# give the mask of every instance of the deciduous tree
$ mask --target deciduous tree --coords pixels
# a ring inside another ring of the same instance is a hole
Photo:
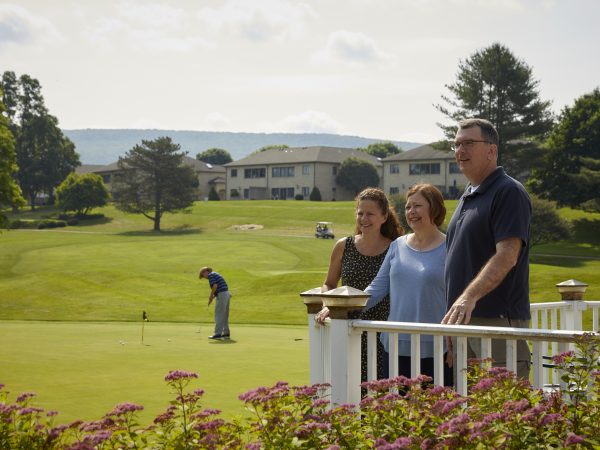
[[[346,159],[342,162],[336,179],[336,183],[341,186],[356,194],[367,187],[377,187],[379,184],[379,176],[375,167],[369,162],[353,157],[351,157]]]
[[[219,148],[210,148],[201,153],[197,154],[196,158],[201,161],[211,164],[219,165],[223,165],[233,161],[233,160],[230,154],[227,150]]]
[[[74,211],[78,215],[86,215],[92,208],[99,207],[106,205],[110,197],[108,190],[101,177],[96,174],[87,174],[79,175],[75,173],[71,173],[67,177],[59,186],[56,191],[58,207],[65,211]]]
[[[198,186],[198,180],[192,167],[184,164],[183,159],[186,153],[178,153],[181,145],[173,143],[171,137],[160,137],[151,141],[142,140],[142,144],[135,146],[119,159],[118,165],[120,170],[116,175],[113,187],[113,195],[115,203],[118,209],[131,213],[141,214],[154,222],[154,231],[160,231],[161,218],[166,213],[185,210],[193,204]]]
[[[539,92],[539,82],[533,78],[532,69],[523,61],[514,56],[508,48],[498,43],[494,44],[476,52],[466,60],[459,63],[456,83],[446,85],[450,95],[442,95],[443,104],[435,105],[437,109],[454,123],[449,125],[439,124],[449,140],[453,139],[457,129],[457,122],[466,118],[477,117],[486,119],[493,123],[498,131],[500,139],[498,150],[498,163],[504,166],[508,173],[524,181],[528,175],[528,168],[534,167],[540,156],[539,145],[546,137],[553,123],[550,102],[541,100]]]
[[[557,201],[559,205],[565,205],[576,207],[583,205],[593,205],[597,200],[600,189],[600,87],[595,90],[578,98],[571,107],[565,107],[560,116],[558,124],[554,128],[548,138],[543,163],[532,171],[532,176],[527,185],[530,190],[542,197]]]
[[[378,142],[376,143],[370,144],[365,148],[359,148],[357,149],[374,156],[378,157],[382,159],[395,154],[402,152],[402,149],[393,143],[391,142]]]
[[[0,228],[6,227],[8,221],[5,215],[1,213],[2,208],[7,206],[12,207],[23,206],[25,202],[21,194],[21,190],[15,180],[14,176],[17,170],[14,138],[8,126],[8,120],[4,115],[5,108],[2,101],[0,101]]]
[[[75,146],[61,131],[56,118],[48,113],[41,91],[41,85],[37,80],[27,75],[22,75],[18,80],[13,72],[5,72],[2,77],[2,89],[7,91],[2,95],[9,105],[6,116],[10,119],[10,126],[16,141],[15,147],[18,167],[17,180],[23,193],[29,200],[32,210],[35,206],[35,200],[38,194],[44,192],[52,198],[56,187],[80,164],[78,155],[75,151]]]

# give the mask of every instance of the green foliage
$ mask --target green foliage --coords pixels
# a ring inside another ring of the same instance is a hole
[[[528,176],[527,169],[535,166],[539,155],[538,142],[546,136],[552,125],[553,120],[549,101],[541,101],[539,94],[539,82],[533,78],[531,69],[524,61],[517,59],[507,47],[498,43],[476,52],[464,61],[460,61],[456,81],[452,84],[446,86],[451,95],[442,95],[443,105],[439,104],[435,107],[452,121],[451,125],[439,124],[449,140],[454,138],[457,128],[456,123],[465,118],[477,117],[486,119],[494,124],[499,134],[498,163],[504,166],[508,173],[520,179],[524,179]]]
[[[406,219],[405,211],[406,201],[405,196],[400,194],[396,194],[389,197],[390,202],[393,206],[398,216],[401,225],[405,232],[406,233],[410,232],[410,228]]]
[[[44,104],[40,83],[35,79],[27,75],[23,75],[17,80],[15,74],[11,72],[4,72],[2,79],[2,89],[6,90],[5,100],[11,105],[7,116],[10,121],[10,127],[15,137],[16,143],[15,147],[18,168],[17,179],[23,193],[29,200],[30,204],[33,210],[37,194],[44,193],[49,195],[52,202],[54,190],[80,163],[73,143],[63,134],[58,125],[58,120],[50,114]]]
[[[233,160],[230,154],[227,150],[219,148],[210,148],[196,155],[196,158],[200,161],[216,165],[223,165],[233,161]]]
[[[258,387],[239,396],[251,415],[244,419],[225,420],[219,417],[220,410],[201,408],[204,390],[191,388],[190,383],[199,376],[195,373],[180,370],[170,371],[164,378],[175,398],[165,412],[156,417],[151,427],[142,427],[136,419],[143,406],[122,402],[99,421],[88,422],[76,421],[67,426],[53,427],[53,414],[46,415],[42,409],[32,405],[33,393],[20,394],[14,402],[9,402],[7,392],[0,389],[0,442],[2,448],[27,449],[91,448],[254,449],[424,449],[445,448],[480,449],[484,448],[525,449],[577,447],[597,449],[600,445],[600,341],[597,335],[589,334],[577,344],[578,350],[558,355],[554,360],[567,388],[565,397],[559,393],[545,395],[503,367],[487,368],[486,362],[476,361],[468,376],[470,385],[469,395],[463,398],[450,388],[430,385],[431,378],[422,375],[414,379],[402,377],[363,383],[368,392],[359,405],[330,406],[326,394],[327,384],[291,387],[283,380],[270,387]]]
[[[2,114],[5,110],[2,100],[0,98],[0,228],[4,228],[8,225],[8,221],[5,215],[1,211],[2,207],[8,206],[13,207],[23,206],[25,202],[21,194],[21,190],[15,181],[14,176],[18,169],[16,163],[15,142],[6,117]],[[2,90],[0,85],[0,94],[2,94]]]
[[[221,199],[214,186],[211,186],[211,190],[210,188],[208,199],[211,201],[217,201],[221,200]]]
[[[172,142],[171,137],[161,137],[151,141],[143,140],[141,145],[137,145],[127,152],[125,157],[119,158],[119,171],[115,176],[113,191],[115,205],[123,211],[131,213],[140,214],[153,221],[155,231],[160,231],[160,224],[162,216],[166,213],[184,210],[192,206],[198,182],[196,175],[190,166],[183,164],[184,153],[177,153],[180,149],[179,145]]]
[[[309,199],[311,201],[322,201],[322,199],[320,191],[318,187],[316,186],[314,186],[310,194]]]
[[[354,193],[357,194],[366,187],[377,187],[379,184],[379,176],[375,167],[371,163],[357,158],[351,157],[346,159],[341,163],[338,174],[336,177],[336,183]]]
[[[253,152],[254,153],[258,153],[270,150],[281,150],[289,148],[289,145],[285,144],[274,144],[272,145],[267,145],[260,148]]]
[[[560,240],[565,240],[571,237],[571,227],[570,223],[560,217],[557,208],[556,203],[548,200],[545,200],[535,196],[531,196],[532,206],[532,214],[530,238],[530,249],[534,246]]]
[[[600,189],[600,88],[596,88],[593,92],[584,95],[575,100],[574,105],[565,107],[560,116],[558,123],[549,136],[545,153],[543,163],[532,171],[532,178],[528,184],[528,189],[542,197],[557,201],[559,205],[566,205],[576,207],[585,203],[588,208],[594,208]]]
[[[398,146],[391,142],[378,142],[376,143],[370,144],[365,148],[358,148],[358,150],[362,151],[374,156],[382,159],[402,152],[402,149],[398,147]]]
[[[78,216],[86,215],[92,208],[105,206],[110,198],[109,192],[100,176],[96,174],[87,174],[79,175],[75,173],[71,173],[67,177],[58,187],[56,191],[57,199],[57,206],[64,211],[74,211]]]

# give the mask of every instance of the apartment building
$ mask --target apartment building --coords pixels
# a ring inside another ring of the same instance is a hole
[[[355,197],[353,193],[337,185],[335,180],[341,164],[345,159],[352,157],[358,158],[373,164],[377,169],[381,180],[383,166],[381,161],[376,157],[355,149],[319,146],[307,147],[272,149],[251,154],[244,158],[224,165],[226,169],[227,191],[226,198],[235,200],[240,199],[253,200],[276,199],[293,199],[300,194],[307,201],[314,187],[318,187],[323,201],[340,200],[351,200]]]
[[[463,191],[468,182],[466,178],[461,172],[452,152],[442,151],[435,149],[429,145],[424,145],[383,159],[383,189],[388,195],[403,194],[412,186],[418,183],[424,182],[434,184],[448,198],[457,198]]]

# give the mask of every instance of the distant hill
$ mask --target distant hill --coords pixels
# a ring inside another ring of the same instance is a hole
[[[343,135],[312,133],[301,134],[289,133],[252,133],[230,132],[186,131],[147,129],[79,129],[75,130],[61,130],[73,142],[83,164],[108,164],[116,161],[135,145],[140,144],[142,140],[150,140],[164,136],[170,136],[176,144],[180,144],[183,151],[187,151],[189,156],[194,157],[199,153],[213,147],[222,148],[228,151],[234,160],[241,159],[254,151],[267,145],[286,144],[291,147],[313,146],[317,145],[350,148],[365,147],[374,142],[381,142],[387,140]],[[411,142],[392,141],[403,150],[409,150],[423,144]]]

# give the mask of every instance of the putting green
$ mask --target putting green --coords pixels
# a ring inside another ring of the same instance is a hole
[[[120,402],[132,402],[146,407],[140,416],[142,424],[147,424],[167,407],[172,397],[163,378],[171,370],[180,369],[198,373],[199,377],[192,386],[205,389],[204,406],[219,409],[228,417],[244,414],[243,403],[237,399],[238,395],[258,386],[269,386],[283,379],[293,385],[309,384],[308,335],[306,326],[253,326],[235,325],[231,327],[232,337],[231,341],[212,341],[207,338],[212,332],[212,324],[181,324],[148,322],[144,326],[144,345],[142,341],[142,323],[1,321],[0,329],[0,381],[11,394],[10,399],[23,392],[35,392],[37,396],[35,403],[45,409],[58,411],[57,423],[65,423],[75,419],[96,420]]]

